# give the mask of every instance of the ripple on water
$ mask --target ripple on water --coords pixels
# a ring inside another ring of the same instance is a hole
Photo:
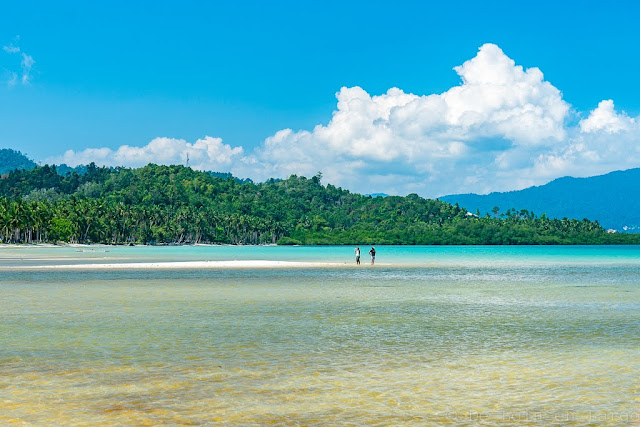
[[[449,268],[318,269],[289,271],[261,271],[42,273],[36,277],[24,275],[4,276],[0,283],[4,303],[0,318],[0,424],[193,425],[219,423],[226,425],[343,425],[623,425],[637,422],[640,369],[640,275],[635,265],[599,269],[572,265],[560,268],[554,265],[520,268],[484,266]]]

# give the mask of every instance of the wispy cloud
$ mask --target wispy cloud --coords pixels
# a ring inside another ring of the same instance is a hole
[[[32,75],[32,71],[35,61],[32,56],[23,51],[19,45],[19,37],[16,37],[12,43],[3,46],[3,51],[8,54],[19,58],[19,64],[5,70],[8,76],[7,83],[10,86],[14,86],[20,83],[21,84],[26,85],[31,83]]]
[[[265,139],[259,147],[247,153],[240,147],[231,147],[218,138],[208,137],[191,144],[183,140],[159,138],[140,148],[123,146],[115,150],[107,148],[70,151],[59,159],[71,164],[95,162],[103,164],[135,166],[147,163],[185,163],[187,153],[196,168],[232,172],[239,176],[260,180],[297,174],[311,176],[321,170],[327,182],[357,191],[402,194],[413,192],[432,197],[455,193],[504,191],[542,184],[563,175],[588,176],[640,166],[640,119],[615,110],[613,100],[605,100],[587,114],[573,111],[558,89],[545,79],[540,69],[520,67],[495,44],[482,45],[476,56],[454,69],[461,79],[461,83],[440,94],[415,95],[394,87],[380,95],[371,95],[359,87],[344,87],[336,94],[337,104],[327,125],[318,125],[309,130],[284,129]],[[578,124],[571,124],[571,116],[576,113],[584,117]]]
[[[5,46],[3,46],[3,50],[8,53],[18,53],[21,51],[20,48],[12,44]]]

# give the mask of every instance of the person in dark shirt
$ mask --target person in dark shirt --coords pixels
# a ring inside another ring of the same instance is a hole
[[[371,251],[370,249],[369,253],[371,257],[371,265],[374,265],[375,261],[376,252],[375,247],[372,246]]]

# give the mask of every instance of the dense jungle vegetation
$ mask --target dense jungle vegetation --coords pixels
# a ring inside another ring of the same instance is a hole
[[[424,199],[414,194],[403,197],[374,197],[357,194],[321,182],[321,174],[308,178],[293,175],[285,180],[271,180],[258,184],[227,175],[196,171],[186,167],[149,165],[141,168],[104,168],[89,164],[81,174],[74,170],[61,175],[54,166],[39,166],[29,170],[14,170],[0,178],[0,240],[11,243],[62,242],[123,244],[198,243],[255,244],[551,244],[601,244],[640,243],[640,235],[608,234],[598,223],[587,219],[552,219],[526,211],[508,210],[503,217],[477,216],[460,207],[437,200]]]

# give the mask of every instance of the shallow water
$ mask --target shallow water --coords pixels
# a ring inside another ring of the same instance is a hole
[[[42,265],[61,258],[69,262],[93,262],[75,248],[0,248],[0,424],[67,425],[197,425],[202,424],[257,425],[639,425],[640,414],[640,247],[378,247],[378,267],[344,268],[133,271],[8,271],[1,268],[26,262]],[[351,262],[353,247],[280,248],[250,247],[121,248],[95,247],[108,262],[253,259]]]
[[[82,246],[0,246],[0,267],[57,264],[132,262],[226,261],[231,260],[262,260],[341,263],[355,264],[354,246],[219,246],[212,245],[176,246],[110,246],[104,245]],[[391,266],[472,266],[499,265],[516,267],[545,264],[555,264],[568,265],[583,264],[614,265],[619,264],[640,266],[640,245],[610,246],[595,246],[378,246],[376,263]],[[362,264],[369,264],[370,259],[367,254],[371,246],[361,246]]]

